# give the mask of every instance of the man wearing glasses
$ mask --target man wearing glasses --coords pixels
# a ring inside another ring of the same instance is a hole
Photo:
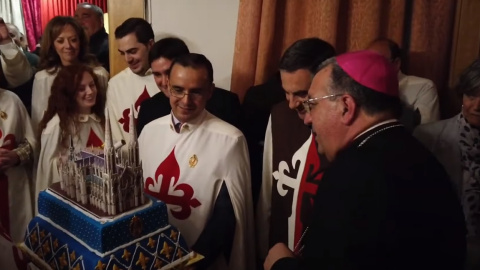
[[[286,50],[280,61],[280,74],[282,86],[287,100],[274,106],[271,113],[265,137],[263,171],[263,177],[256,215],[257,231],[257,239],[259,259],[263,261],[267,254],[269,248],[276,243],[283,242],[294,250],[306,229],[312,208],[311,202],[321,178],[321,173],[326,164],[325,159],[320,157],[316,150],[316,145],[310,128],[302,122],[306,112],[302,103],[307,97],[307,92],[313,78],[315,69],[321,62],[335,55],[335,50],[329,43],[317,38],[305,38],[297,41]]]
[[[282,243],[276,244],[270,251],[264,265],[266,270],[293,269],[356,269],[360,270],[409,269],[463,269],[465,250],[465,225],[462,210],[452,186],[444,169],[431,153],[409,134],[407,130],[397,121],[401,107],[398,92],[397,72],[389,61],[377,53],[369,51],[361,51],[341,55],[326,61],[321,65],[308,91],[308,100],[303,103],[308,112],[305,117],[305,124],[311,124],[316,137],[319,153],[324,154],[331,163],[325,172],[314,199],[314,210],[311,221],[301,243],[302,257],[295,257],[293,252]]]
[[[161,91],[152,97],[144,101],[141,105],[141,109],[138,115],[137,130],[139,136],[145,125],[154,120],[170,113],[171,109],[169,101],[170,92],[168,89],[168,78],[171,65],[175,58],[189,53],[189,49],[183,40],[173,37],[167,37],[156,42],[152,47],[149,53],[149,60],[152,73],[156,84]],[[227,90],[215,87],[211,97],[207,102],[206,107],[207,111],[227,122],[237,127],[239,126],[241,106],[237,95]]]
[[[192,249],[206,257],[195,267],[202,269],[209,267],[213,269],[254,269],[254,249],[253,212],[250,183],[250,167],[248,159],[248,150],[244,136],[238,129],[214,116],[205,110],[205,106],[213,91],[213,70],[210,62],[204,55],[191,53],[179,57],[174,60],[169,73],[169,83],[171,114],[155,120],[145,126],[139,138],[140,159],[142,160],[146,193],[168,204],[169,221],[179,229]]]

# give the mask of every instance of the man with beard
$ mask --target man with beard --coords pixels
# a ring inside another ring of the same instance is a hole
[[[327,162],[317,154],[315,142],[310,127],[304,124],[305,110],[302,103],[307,97],[307,92],[312,80],[315,68],[323,61],[335,55],[335,50],[329,43],[317,38],[305,38],[297,41],[286,50],[281,59],[279,68],[282,86],[287,100],[274,106],[271,113],[265,137],[262,185],[256,213],[258,249],[260,260],[264,259],[269,248],[277,242],[283,242],[293,249],[304,231],[308,222],[312,207],[311,202],[321,178],[321,173]]]

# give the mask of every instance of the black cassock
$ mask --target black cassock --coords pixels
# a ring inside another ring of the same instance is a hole
[[[303,238],[304,245],[301,259],[282,259],[275,263],[271,270],[288,269],[440,269],[463,270],[465,251],[465,227],[464,218],[460,204],[446,173],[440,164],[429,151],[425,148],[400,125],[395,122],[381,125],[355,139],[353,143],[341,152],[326,171],[315,196],[313,219]]]

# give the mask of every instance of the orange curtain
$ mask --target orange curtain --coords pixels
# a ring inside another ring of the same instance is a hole
[[[87,1],[83,0],[41,0],[41,11],[42,33],[44,29],[49,20],[56,16],[74,16],[75,10],[78,3],[88,2],[89,3],[94,4],[100,7],[105,14],[107,11],[107,0],[91,0]]]
[[[277,69],[280,57],[287,47],[300,38],[318,37],[327,41],[336,47],[338,53],[355,50],[363,49],[373,40],[378,37],[386,37],[395,41],[406,50],[403,58],[403,72],[432,79],[440,89],[447,84],[449,59],[455,12],[455,1],[449,0],[416,1],[412,0],[303,0],[299,1],[277,0],[240,0],[239,13],[232,73],[231,90],[239,95],[242,101],[246,90],[252,85],[264,83]]]

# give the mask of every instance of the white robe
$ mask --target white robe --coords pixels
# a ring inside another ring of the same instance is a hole
[[[68,148],[61,144],[61,137],[60,118],[56,114],[47,124],[41,135],[41,146],[37,170],[36,179],[35,198],[37,198],[40,191],[44,190],[52,184],[60,181],[60,177],[58,169],[59,158],[68,156],[69,152]],[[79,117],[81,122],[77,123],[79,126],[79,132],[73,138],[75,153],[77,153],[87,147],[93,146],[98,147],[103,143],[105,137],[104,133],[104,129],[99,117],[93,114],[88,116],[86,114]]]
[[[36,135],[42,131],[37,132],[39,124],[43,117],[44,113],[48,106],[48,100],[50,96],[52,84],[58,72],[54,74],[47,73],[47,70],[41,70],[35,74],[35,78],[33,83],[32,94],[32,105],[31,109],[32,123]],[[107,89],[107,86],[109,78],[109,74],[103,67],[99,66],[94,68],[94,72],[97,76],[102,89]]]
[[[139,141],[140,158],[142,162],[146,193],[167,202],[170,223],[178,228],[185,238],[190,247],[195,244],[212,213],[214,204],[221,187],[225,182],[233,207],[236,221],[235,232],[230,259],[228,266],[222,256],[218,258],[209,269],[222,269],[243,270],[255,268],[253,217],[250,171],[248,152],[244,136],[239,130],[205,111],[197,119],[182,126],[180,134],[174,131],[171,114],[155,120],[146,125],[140,136]]]
[[[440,114],[438,94],[434,84],[431,80],[419,77],[407,75],[400,72],[398,76],[399,82],[399,98],[414,110],[418,109],[421,116],[421,124],[423,124],[440,120]]]
[[[128,67],[113,77],[109,82],[107,93],[107,107],[109,111],[112,134],[114,141],[126,140],[125,141],[128,146],[129,140],[129,117],[131,106],[134,106],[134,117],[137,119],[141,103],[159,92],[159,90],[149,69],[145,76],[140,76],[134,73]]]
[[[276,137],[278,141],[285,141],[279,139],[283,134],[273,134],[272,127],[272,116],[270,116],[265,135],[264,146],[262,178],[262,184],[256,211],[256,237],[257,251],[258,255],[261,260],[265,259],[270,248],[271,234],[270,228],[283,221],[282,219],[272,217],[272,209],[276,208],[276,212],[291,213],[285,223],[276,228],[285,228],[286,240],[285,244],[292,250],[298,249],[298,245],[305,228],[308,224],[301,223],[301,218],[302,212],[305,213],[309,206],[305,200],[307,194],[315,195],[321,176],[309,176],[309,168],[316,172],[320,171],[320,166],[321,162],[317,152],[317,148],[314,142],[315,139],[312,133],[305,141],[301,140],[300,148],[296,149],[288,159],[280,161],[280,164],[274,164],[274,147],[279,147],[282,145],[272,145]],[[286,135],[290,140],[294,139],[291,133],[290,136]],[[272,203],[274,195],[277,199]],[[274,242],[280,242],[279,238]]]
[[[0,45],[0,51],[1,55],[0,60],[2,67],[4,75],[8,83],[8,86],[13,88],[21,85],[29,80],[33,76],[34,70],[31,66],[26,57],[20,48],[12,41],[11,43]]]
[[[33,204],[32,200],[33,188],[31,169],[32,163],[9,168],[5,173],[8,180],[8,205],[10,220],[10,233],[14,242],[20,242],[24,239],[25,230],[33,214]],[[26,138],[34,150],[36,142],[33,132],[28,114],[23,104],[15,94],[6,90],[0,89],[0,147],[11,150],[16,148]]]

